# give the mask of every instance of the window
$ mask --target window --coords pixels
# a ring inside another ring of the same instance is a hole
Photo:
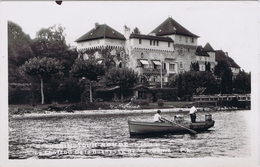
[[[170,42],[168,42],[168,47],[170,47]]]
[[[180,61],[180,69],[183,69],[183,63],[184,62]]]
[[[152,45],[152,40],[150,40],[150,45]]]
[[[153,41],[153,45],[155,46],[155,41]]]
[[[182,36],[181,37],[180,35],[179,40],[182,41]]]
[[[139,44],[142,44],[142,39],[139,39]]]
[[[122,68],[122,62],[120,62],[118,66],[120,68]]]
[[[148,68],[149,66],[149,64],[147,60],[139,60],[138,62],[139,66],[141,66],[143,68]],[[140,61],[140,65],[139,63]]]
[[[171,71],[175,71],[175,64],[171,63],[169,65],[169,70]]]
[[[187,44],[188,40],[188,37],[185,37],[185,41]]]
[[[200,65],[200,71],[205,71],[205,65]]]
[[[157,46],[159,46],[159,41],[157,41]]]
[[[191,42],[194,43],[194,38],[191,38]]]
[[[140,82],[143,83],[144,81],[144,77],[142,75],[140,78]]]
[[[161,67],[163,64],[158,60],[152,60],[152,61],[154,65],[154,69],[161,69]]]
[[[158,81],[157,80],[157,76],[154,76],[153,79],[154,82]]]
[[[184,51],[183,48],[180,48],[178,51],[179,55],[183,55],[182,56],[184,55]]]

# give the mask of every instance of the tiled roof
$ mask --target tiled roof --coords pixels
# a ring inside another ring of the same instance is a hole
[[[167,37],[163,37],[150,35],[136,34],[131,34],[130,37],[131,38],[145,39],[156,40],[169,42],[173,42],[172,38]]]
[[[215,52],[215,51],[209,43],[207,43],[204,47],[204,51],[209,52]]]
[[[105,24],[101,24],[103,25],[98,25],[96,26],[98,27],[94,28],[76,40],[75,42],[79,42],[91,40],[96,39],[105,38],[118,39],[125,40],[125,39],[124,35],[123,35],[109,26]]]
[[[169,17],[170,18],[168,18],[156,28],[150,33],[154,33],[158,36],[168,35],[175,34],[194,37],[200,37],[192,33],[185,28],[173,19]]]
[[[216,55],[215,53],[216,57],[216,61],[225,61],[228,65],[229,67],[240,68],[240,66],[230,57],[226,55],[224,51],[220,50],[216,50]]]
[[[208,53],[204,50],[202,46],[197,46],[196,53],[195,54],[199,56],[204,56],[209,57]]]

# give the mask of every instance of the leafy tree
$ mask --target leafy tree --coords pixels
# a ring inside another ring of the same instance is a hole
[[[36,38],[32,41],[31,46],[31,47],[33,51],[36,56],[56,58],[56,59],[60,60],[64,67],[63,72],[67,78],[69,76],[69,72],[71,68],[71,67],[78,56],[78,54],[76,48],[73,48],[67,45],[65,39],[66,35],[65,32],[65,28],[60,25],[57,26],[55,25],[48,28],[43,28],[39,30],[36,34]]]
[[[63,68],[63,67],[60,62],[60,61],[54,58],[50,58],[44,57],[42,58],[38,57],[34,57],[25,62],[20,68],[22,74],[29,76],[35,77],[39,79],[41,84],[41,95],[42,99],[41,103],[44,104],[44,93],[43,86],[45,79],[46,81],[53,77],[53,75],[59,73]]]
[[[132,33],[135,34],[140,34],[141,33],[139,29],[136,27],[135,27]]]
[[[193,71],[199,71],[199,63],[197,62],[191,62],[190,70]]]
[[[234,80],[233,84],[233,88],[234,88],[236,93],[251,93],[251,73],[247,73],[243,70],[242,72],[241,70]]]
[[[226,62],[222,61],[219,61],[217,65],[216,64],[214,74],[220,78],[221,80],[221,93],[225,94],[228,93],[232,93],[232,72],[230,68],[229,67]]]
[[[9,82],[26,82],[26,80],[19,72],[19,66],[23,64],[24,64],[24,62],[30,58],[32,58],[34,55],[30,46],[31,42],[31,39],[29,35],[25,34],[20,26],[13,22],[9,21],[8,22],[8,73],[9,79],[8,77]]]
[[[123,101],[123,93],[124,89],[134,85],[137,83],[138,79],[138,75],[133,69],[129,68],[121,68],[117,69],[113,68],[107,72],[105,76],[106,84],[109,86],[113,85],[114,86],[118,86],[120,87],[121,95],[121,101]]]
[[[43,28],[36,33],[36,37],[33,41],[31,45],[32,49],[35,54],[35,55],[45,57],[43,56],[50,57],[61,59],[63,58],[64,52],[66,52],[68,50],[68,46],[66,45],[65,36],[64,32],[65,28],[61,27],[61,25],[58,26],[58,28],[55,24],[54,26],[47,28]]]
[[[182,76],[184,75],[180,74],[179,75],[177,79],[177,91],[178,89],[177,93],[178,97],[182,97],[181,98],[184,96],[183,83],[183,77]]]
[[[205,62],[205,70],[209,72],[211,72],[211,64],[209,62]]]
[[[79,102],[80,100],[80,96],[82,92],[82,89],[84,89],[84,85],[79,82],[78,83],[78,79],[73,77],[68,77],[63,83],[58,85],[57,90],[55,93],[55,97],[54,97],[56,101],[65,102]]]
[[[92,103],[93,102],[92,97],[92,82],[96,81],[96,83],[99,79],[99,77],[105,74],[105,70],[104,66],[97,63],[95,59],[89,59],[85,60],[78,58],[80,59],[76,59],[76,60],[72,67],[71,72],[73,76],[73,77],[81,79],[85,79],[88,81],[89,85],[90,102]]]
[[[177,75],[175,79],[170,81],[170,86],[174,88],[177,88],[177,91],[178,97],[182,97],[181,98],[185,95],[204,94],[214,94],[219,92],[219,86],[217,81],[211,72],[201,71],[188,71],[181,74]]]

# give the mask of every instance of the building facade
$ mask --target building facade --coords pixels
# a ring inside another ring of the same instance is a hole
[[[142,83],[148,82],[152,86],[159,84],[166,84],[172,76],[191,69],[191,63],[199,63],[199,71],[206,71],[206,65],[210,64],[210,70],[213,71],[216,64],[217,53],[208,43],[203,47],[197,45],[199,36],[192,33],[173,19],[169,17],[147,35],[135,33],[129,33],[131,32],[130,28],[125,25],[124,28],[124,34],[122,34],[105,24],[100,25],[96,22],[94,28],[76,40],[77,44],[77,49],[79,53],[79,57],[86,59],[93,58],[98,59],[99,63],[109,64],[114,67],[121,68],[128,67],[133,69],[138,72],[140,77],[139,82]],[[235,73],[237,72],[237,66],[230,66]]]

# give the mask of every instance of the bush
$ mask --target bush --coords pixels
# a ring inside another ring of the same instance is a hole
[[[11,89],[9,86],[8,98],[9,104],[19,104],[28,103],[29,99],[29,95],[28,91],[24,90],[22,90],[18,87],[14,89]]]
[[[137,105],[148,106],[149,105],[149,101],[151,100],[148,99],[138,99],[133,101],[133,105]]]
[[[85,110],[89,108],[90,104],[88,103],[78,103],[71,105],[69,108],[73,110]]]
[[[162,99],[158,99],[157,102],[158,106],[162,107],[163,105],[164,107],[164,100]]]

